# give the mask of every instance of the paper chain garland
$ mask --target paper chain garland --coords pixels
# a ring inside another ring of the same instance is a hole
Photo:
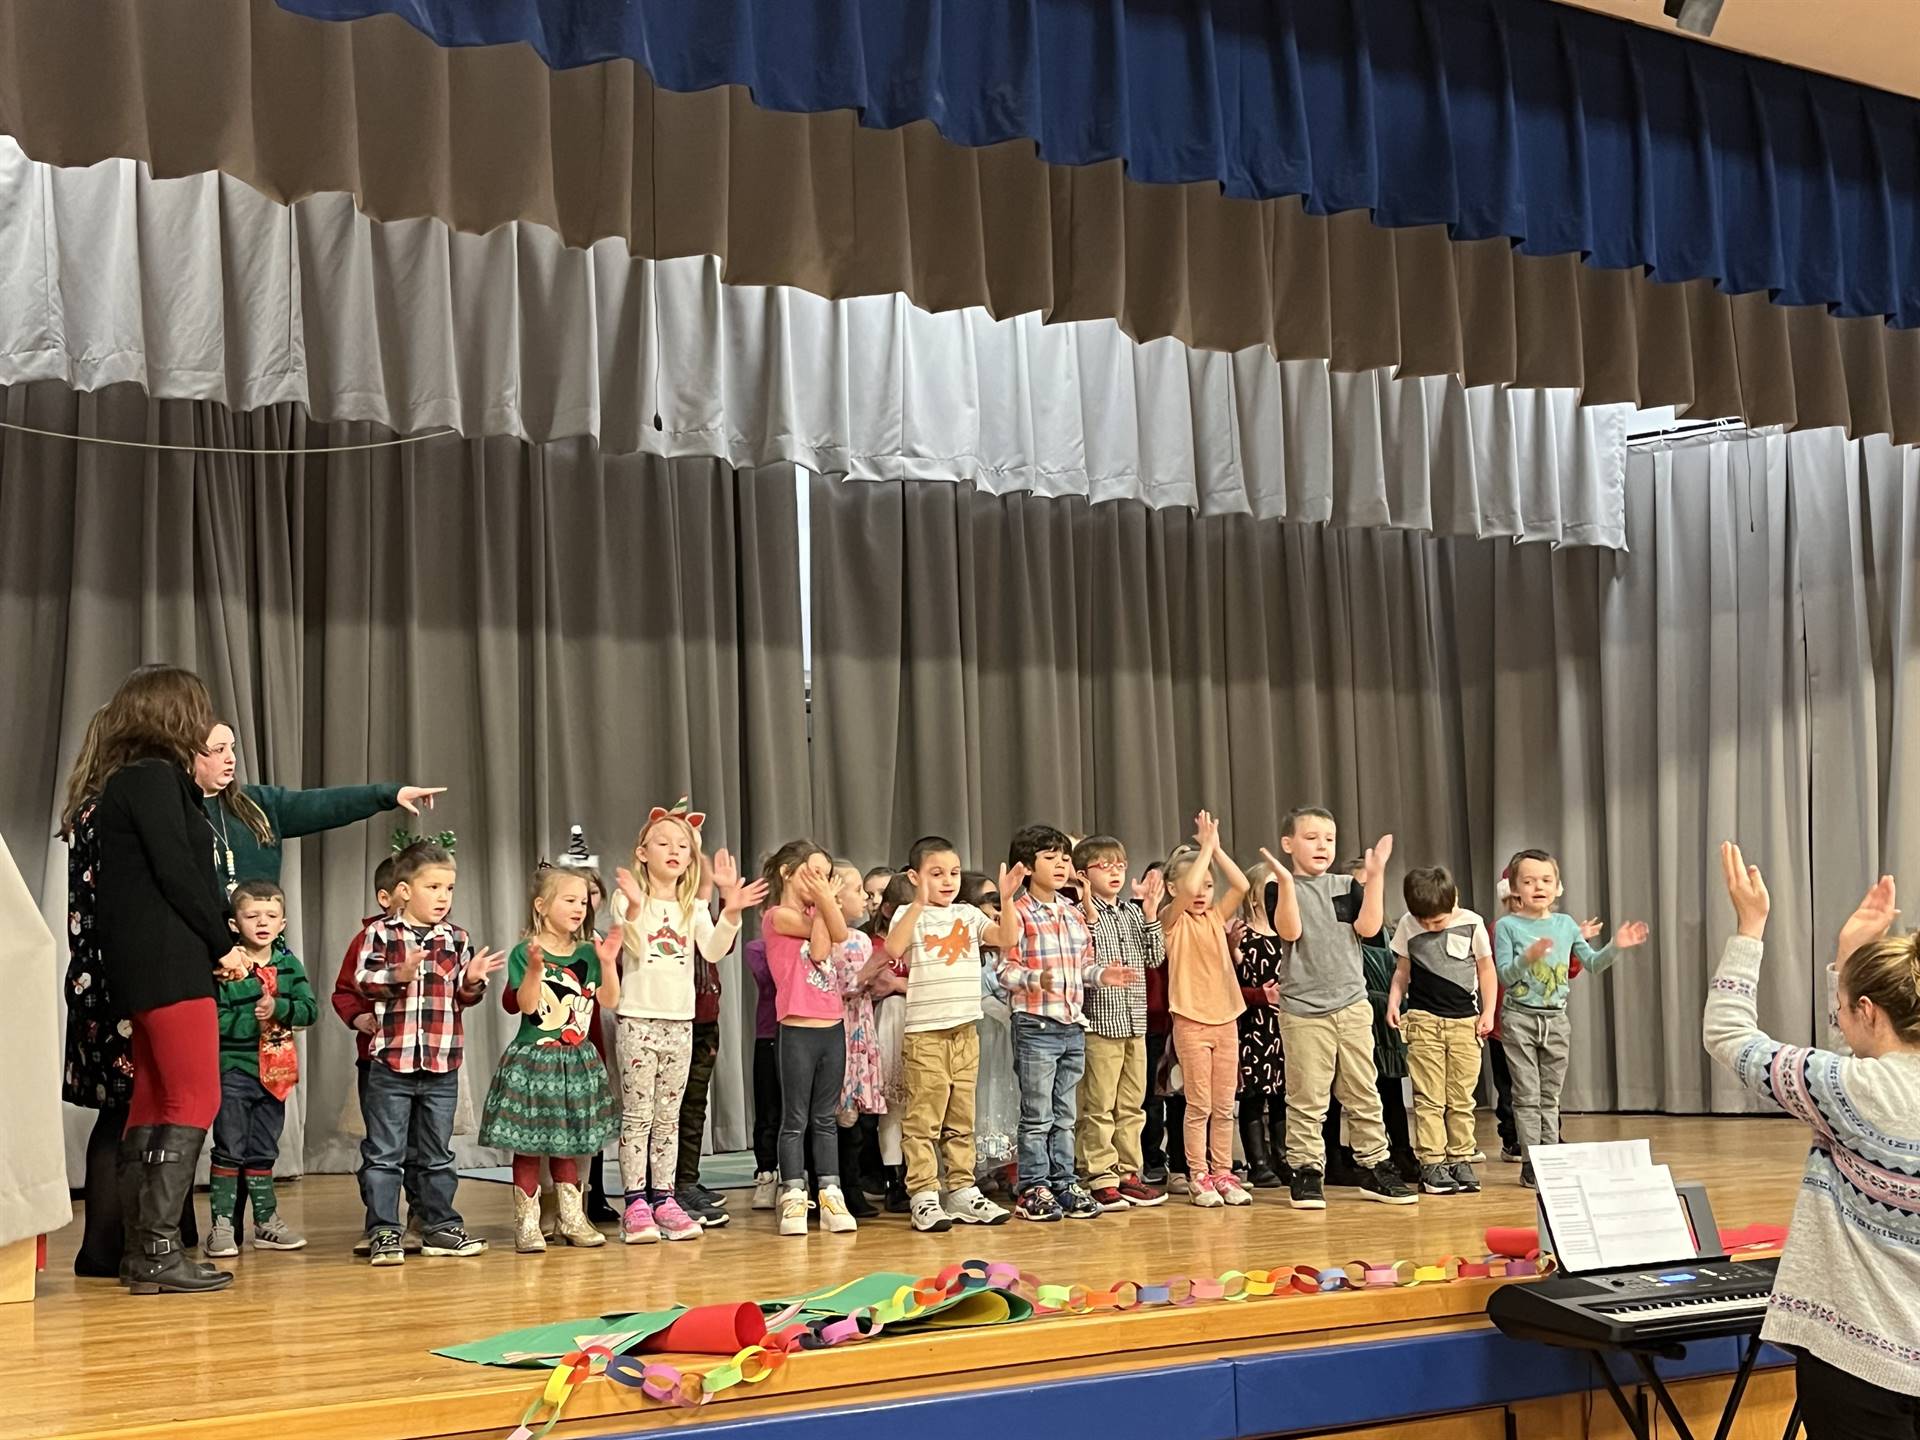
[[[1177,1276],[1153,1285],[1124,1279],[1105,1289],[1043,1282],[1013,1265],[976,1259],[964,1261],[900,1290],[878,1306],[857,1308],[848,1315],[796,1323],[808,1306],[806,1299],[768,1320],[767,1343],[751,1345],[705,1372],[612,1352],[606,1345],[590,1344],[561,1358],[508,1440],[539,1440],[555,1427],[572,1395],[596,1373],[651,1400],[692,1408],[736,1386],[760,1384],[781,1369],[791,1354],[875,1338],[889,1325],[911,1320],[935,1306],[972,1291],[988,1289],[1010,1292],[1034,1304],[1036,1314],[1082,1314],[1109,1309],[1122,1313],[1137,1309],[1450,1283],[1457,1280],[1537,1276],[1552,1270],[1552,1257],[1538,1254],[1524,1258],[1489,1255],[1477,1262],[1450,1256],[1422,1266],[1404,1259],[1380,1264],[1356,1259],[1342,1266],[1231,1270],[1217,1277]]]

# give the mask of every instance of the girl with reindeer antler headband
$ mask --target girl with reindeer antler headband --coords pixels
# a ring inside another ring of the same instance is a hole
[[[743,885],[738,865],[724,848],[707,860],[700,844],[705,815],[692,811],[684,796],[671,809],[653,808],[637,839],[632,869],[619,868],[612,910],[624,943],[617,1021],[621,1097],[620,1160],[627,1201],[620,1228],[627,1244],[697,1239],[702,1228],[674,1198],[678,1143],[678,1119],[689,1072],[696,997],[696,964],[702,959],[716,962],[733,950],[743,912],[759,906],[767,890],[762,880]],[[717,923],[702,896],[708,880],[721,899],[722,911]]]

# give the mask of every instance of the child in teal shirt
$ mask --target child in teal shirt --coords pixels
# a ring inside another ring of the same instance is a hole
[[[1507,871],[1514,909],[1498,920],[1493,937],[1495,971],[1505,991],[1499,1031],[1511,1074],[1516,1133],[1524,1155],[1536,1144],[1556,1144],[1559,1133],[1559,1104],[1570,1055],[1570,1027],[1566,1012],[1572,962],[1577,958],[1582,969],[1598,973],[1610,967],[1623,951],[1644,944],[1650,931],[1644,921],[1622,925],[1610,944],[1595,952],[1586,942],[1593,931],[1553,908],[1562,891],[1557,861],[1545,851],[1530,848],[1515,855]],[[1534,1181],[1530,1158],[1523,1166],[1521,1184],[1531,1186]]]

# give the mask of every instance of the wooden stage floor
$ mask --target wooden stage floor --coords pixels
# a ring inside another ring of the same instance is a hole
[[[538,1387],[538,1372],[485,1369],[431,1356],[431,1348],[567,1317],[783,1295],[882,1269],[927,1274],[970,1256],[1016,1263],[1047,1281],[1094,1284],[1269,1266],[1480,1253],[1487,1225],[1532,1223],[1533,1195],[1518,1186],[1518,1167],[1494,1160],[1480,1168],[1487,1189],[1478,1197],[1430,1197],[1414,1208],[1382,1207],[1336,1189],[1324,1215],[1290,1211],[1283,1192],[1261,1192],[1251,1209],[1199,1212],[1176,1196],[1164,1207],[1093,1220],[917,1236],[900,1216],[867,1222],[857,1236],[777,1237],[770,1214],[751,1212],[747,1191],[731,1195],[734,1223],[691,1244],[512,1253],[508,1187],[466,1181],[459,1196],[469,1226],[495,1247],[474,1261],[410,1259],[401,1269],[374,1270],[348,1253],[361,1216],[351,1177],[314,1176],[283,1189],[285,1212],[312,1241],[301,1253],[242,1252],[233,1289],[215,1296],[132,1297],[111,1282],[75,1280],[70,1271],[78,1223],[52,1238],[36,1303],[0,1307],[0,1344],[12,1375],[4,1431],[42,1437],[193,1435],[197,1440],[506,1435]],[[1451,1286],[1041,1320],[997,1331],[902,1338],[801,1355],[763,1386],[736,1388],[702,1413],[726,1419],[834,1400],[876,1400],[1094,1373],[1113,1365],[1170,1362],[1324,1342],[1330,1330],[1346,1341],[1477,1322],[1488,1286],[1469,1281]],[[1779,1119],[1611,1117],[1572,1117],[1569,1140],[1645,1135],[1679,1178],[1706,1180],[1721,1223],[1786,1222],[1807,1147],[1804,1127]],[[557,1436],[687,1423],[690,1418],[597,1380],[581,1390]]]

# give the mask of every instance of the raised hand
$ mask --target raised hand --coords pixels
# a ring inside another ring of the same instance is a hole
[[[1133,898],[1141,904],[1145,918],[1150,921],[1154,920],[1165,895],[1164,877],[1162,870],[1154,870],[1132,885]]]
[[[1393,852],[1394,838],[1390,833],[1380,837],[1376,844],[1366,852],[1364,860],[1365,881],[1369,883],[1384,876],[1385,870]]]
[[[1860,904],[1841,928],[1837,947],[1839,958],[1843,961],[1861,947],[1878,940],[1886,935],[1900,914],[1895,905],[1895,882],[1891,876],[1882,876],[1866,893]]]
[[[728,850],[722,848],[713,855],[709,863],[709,871],[714,885],[724,904],[741,883],[741,874],[737,863]]]
[[[1030,872],[1024,864],[1016,864],[1012,866],[1001,865],[998,871],[998,894],[1003,908],[1011,905],[1018,887],[1024,882]]]
[[[1238,915],[1225,926],[1226,939],[1230,951],[1237,952],[1247,931],[1245,921]]]
[[[1546,959],[1553,951],[1553,942],[1550,937],[1542,936],[1531,944],[1525,952],[1523,958],[1530,963],[1537,963]]]
[[[768,882],[763,878],[757,878],[749,883],[736,885],[732,895],[723,898],[723,912],[735,916],[760,906],[764,901],[769,891]]]
[[[1738,844],[1728,841],[1721,845],[1722,868],[1729,896],[1735,910],[1739,933],[1743,936],[1758,939],[1763,935],[1770,908],[1770,897],[1758,866],[1747,864]]]
[[[1603,922],[1597,917],[1592,917],[1579,923],[1578,929],[1582,939],[1591,941],[1601,934],[1605,927]]]
[[[603,975],[611,972],[616,965],[623,950],[623,937],[617,927],[594,939],[593,944]]]
[[[1216,818],[1209,812],[1202,810],[1195,816],[1195,843],[1203,848],[1211,842],[1217,847],[1219,840],[1219,826]]]
[[[528,945],[528,969],[544,974],[544,970],[547,962],[544,949],[537,941],[529,940]]]
[[[422,807],[429,809],[434,808],[435,797],[446,792],[446,787],[403,786],[398,793],[395,801],[399,807],[413,815],[418,815]]]
[[[929,905],[931,896],[931,886],[926,870],[915,871],[914,877],[915,885],[915,904],[923,908]]]
[[[616,886],[626,903],[629,914],[637,913],[644,904],[645,897],[637,879],[629,868],[621,867],[616,870]]]
[[[1634,948],[1644,944],[1650,936],[1650,927],[1644,922],[1629,922],[1617,931],[1612,942],[1615,949],[1625,949]]]
[[[482,947],[465,966],[464,977],[465,983],[470,986],[482,984],[506,965],[506,957],[502,952]]]

